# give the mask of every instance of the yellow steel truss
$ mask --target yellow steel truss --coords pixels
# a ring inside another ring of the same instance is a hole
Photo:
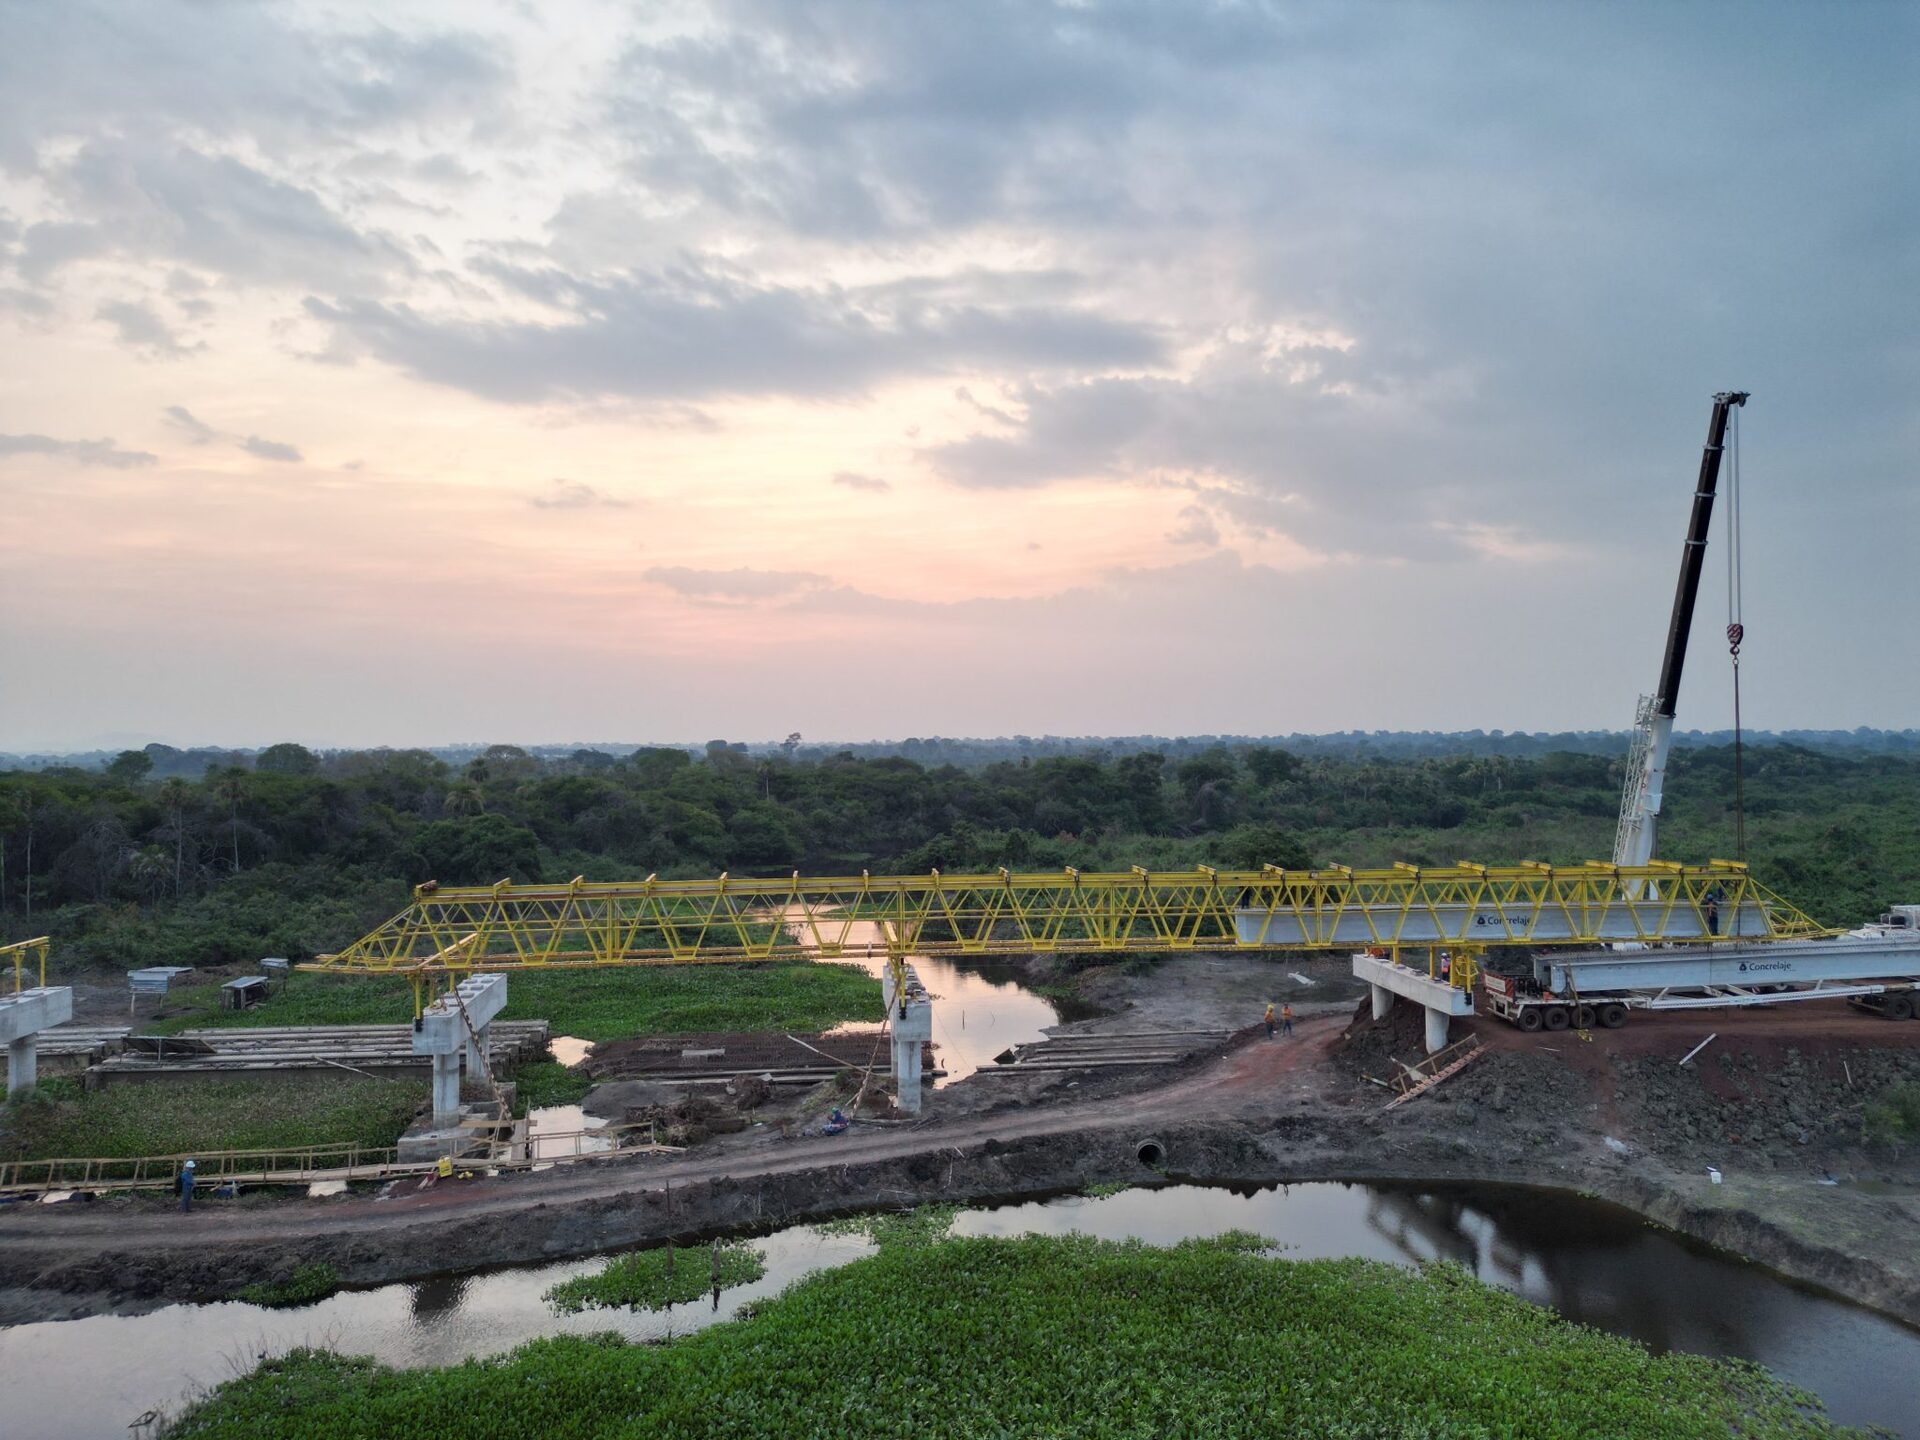
[[[37,957],[39,985],[44,987],[50,942],[50,937],[42,936],[0,946],[0,961],[11,959],[14,976],[14,989],[16,994],[24,988],[23,969],[31,956]]]
[[[595,883],[420,886],[408,908],[353,945],[302,968],[334,971],[449,971],[759,961],[838,956],[874,948],[893,956],[1333,949],[1412,945],[1502,946],[1806,938],[1831,933],[1751,879],[1741,864],[1716,860],[1704,866],[1521,865],[1298,871],[1065,872],[1029,874],[752,878]]]

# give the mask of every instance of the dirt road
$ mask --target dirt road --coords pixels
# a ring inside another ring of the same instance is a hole
[[[844,1137],[782,1136],[761,1126],[676,1157],[637,1157],[475,1181],[396,1184],[380,1195],[210,1206],[183,1217],[155,1198],[114,1198],[87,1205],[0,1207],[0,1319],[95,1308],[213,1297],[324,1260],[352,1285],[571,1256],[662,1239],[785,1224],[880,1205],[1034,1195],[1115,1180],[1299,1181],[1317,1179],[1510,1181],[1583,1190],[1920,1323],[1920,1262],[1907,1239],[1920,1219],[1920,1198],[1818,1183],[1825,1167],[1862,1174],[1858,1118],[1874,1089],[1920,1072],[1920,1029],[1826,1014],[1783,1028],[1779,1016],[1694,1017],[1539,1045],[1496,1022],[1476,1021],[1490,1056],[1418,1103],[1383,1115],[1383,1093],[1366,1079],[1418,1054],[1418,1013],[1398,1011],[1380,1026],[1329,1013],[1302,1017],[1293,1040],[1267,1041],[1251,1028],[1227,1051],[1168,1071],[974,1080],[936,1093],[920,1122],[863,1125]],[[1714,1028],[1723,1038],[1684,1070],[1676,1060]],[[1161,1172],[1140,1161],[1145,1140],[1158,1142]],[[1727,1183],[1710,1185],[1706,1165],[1722,1168]]]

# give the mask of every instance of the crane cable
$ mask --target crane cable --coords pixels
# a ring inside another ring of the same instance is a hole
[[[1744,777],[1740,685],[1740,651],[1745,635],[1742,619],[1743,603],[1743,568],[1741,546],[1741,498],[1739,448],[1739,408],[1730,413],[1730,432],[1727,439],[1728,493],[1727,515],[1728,533],[1728,621],[1726,633],[1732,665],[1736,831],[1735,858],[1744,862],[1746,857],[1744,813]]]

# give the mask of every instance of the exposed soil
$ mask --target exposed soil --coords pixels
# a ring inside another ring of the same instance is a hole
[[[974,1079],[929,1092],[921,1120],[863,1123],[839,1138],[765,1123],[716,1137],[679,1156],[602,1160],[530,1175],[429,1184],[413,1181],[325,1201],[248,1202],[178,1215],[156,1197],[120,1197],[85,1205],[0,1207],[0,1321],[223,1294],[324,1259],[352,1285],[577,1255],[651,1240],[783,1224],[880,1205],[1032,1195],[1157,1174],[1139,1159],[1142,1142],[1158,1141],[1169,1177],[1202,1181],[1408,1180],[1522,1182],[1586,1191],[1912,1322],[1920,1324],[1920,1260],[1909,1240],[1920,1217],[1920,1160],[1872,1151],[1860,1136],[1864,1108],[1894,1082],[1920,1078],[1920,1023],[1881,1021],[1837,1006],[1797,1005],[1777,1011],[1635,1017],[1623,1030],[1528,1037],[1493,1019],[1455,1023],[1454,1035],[1480,1034],[1487,1057],[1420,1100],[1383,1114],[1386,1093],[1368,1080],[1422,1054],[1418,1012],[1403,1004],[1376,1026],[1336,983],[1339,961],[1280,963],[1200,957],[1168,965],[1092,972],[1086,986],[1112,1014],[1065,1028],[1076,1032],[1214,1027],[1240,1031],[1226,1050],[1175,1067]],[[1293,1001],[1297,1034],[1268,1041],[1256,1021],[1268,998]],[[1685,1068],[1678,1060],[1712,1032],[1719,1037]],[[1860,1181],[1887,1182],[1893,1193],[1868,1193]]]

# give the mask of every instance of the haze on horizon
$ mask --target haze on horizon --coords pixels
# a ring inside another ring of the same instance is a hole
[[[1654,678],[1711,392],[1745,388],[1745,720],[1759,729],[1916,723],[1920,218],[1909,150],[1920,129],[1920,12],[1907,5],[1136,4],[262,5],[0,3],[0,749],[69,751],[125,742],[345,746],[610,737],[1271,733],[1374,729],[1623,729]],[[1723,531],[1716,527],[1679,724],[1728,724]]]

